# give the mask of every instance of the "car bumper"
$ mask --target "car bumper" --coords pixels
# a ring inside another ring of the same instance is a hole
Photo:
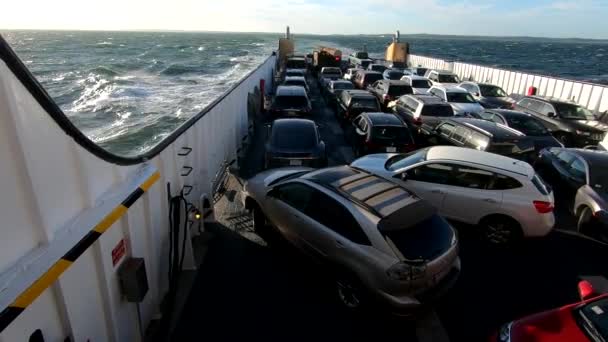
[[[520,220],[522,227],[524,237],[540,237],[545,236],[550,233],[553,229],[556,221],[554,213],[540,214],[535,212],[528,217],[524,220]]]
[[[379,299],[381,304],[385,307],[392,313],[396,315],[410,315],[415,314],[417,310],[420,310],[434,303],[444,295],[454,286],[459,277],[461,268],[459,259],[456,259],[452,266],[442,279],[434,285],[420,292],[407,295],[394,295],[380,290],[375,293]]]

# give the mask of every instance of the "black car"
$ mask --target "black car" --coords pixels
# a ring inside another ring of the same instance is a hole
[[[270,114],[274,116],[289,115],[309,115],[312,111],[312,105],[309,99],[305,88],[300,86],[279,86],[277,89],[269,109]]]
[[[543,148],[552,147],[563,147],[563,145],[545,128],[541,122],[530,114],[506,109],[492,109],[476,114],[482,119],[505,125],[521,132],[534,141],[536,152],[540,152]]]
[[[491,109],[496,108],[501,108],[512,109],[514,102],[503,89],[492,84],[471,82],[467,81],[459,84],[459,87],[463,88],[473,95],[474,98],[485,108]]]
[[[428,138],[432,144],[452,145],[462,147],[466,147],[498,154],[525,161],[532,161],[535,156],[534,144],[533,140],[527,137],[522,133],[514,129],[485,120],[470,118],[453,118],[444,121],[437,126],[430,134]]]
[[[356,157],[372,153],[403,153],[415,150],[416,148],[413,138],[406,124],[393,114],[378,112],[372,113],[363,113],[353,120],[353,127],[350,136]]]
[[[388,69],[387,66],[380,64],[370,64],[367,66],[367,70],[380,72],[381,73]]]
[[[591,145],[594,146],[602,141],[608,129],[608,125],[599,122],[591,112],[585,108],[576,104],[554,99],[537,96],[526,96],[521,99],[514,105],[514,109],[531,114],[540,120],[547,129],[551,131],[558,140],[567,147],[583,147]]]
[[[327,165],[327,160],[324,143],[321,139],[316,123],[312,120],[304,119],[289,118],[287,119],[278,119],[273,121],[269,128],[268,140],[265,146],[266,151],[265,156],[265,168],[288,166],[300,166],[323,167]]]
[[[352,120],[360,114],[364,112],[380,112],[381,110],[380,104],[374,95],[364,90],[344,90],[337,98],[336,114],[337,118],[343,122]]]
[[[436,96],[432,95],[406,95],[399,98],[392,109],[393,112],[406,122],[412,131],[419,134],[423,128],[429,131],[433,130],[439,123],[446,119],[454,116],[454,111],[450,104],[445,102]]]
[[[354,86],[351,81],[343,80],[335,80],[328,83],[324,89],[324,95],[325,93],[326,102],[331,106],[335,106],[337,97],[341,94],[342,91],[347,90],[353,90]]]
[[[374,95],[379,101],[383,107],[387,109],[388,103],[404,95],[413,93],[413,89],[408,83],[404,81],[386,80],[381,80],[374,83],[368,87],[368,91]]]

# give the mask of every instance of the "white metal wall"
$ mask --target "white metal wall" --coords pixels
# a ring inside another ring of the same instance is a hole
[[[505,70],[458,62],[450,63],[440,59],[414,55],[409,55],[411,65],[416,66],[420,65],[425,67],[451,70],[457,74],[461,79],[469,79],[480,82],[487,82],[500,86],[508,93],[525,94],[527,90],[531,85],[537,87],[537,95],[549,96],[566,100],[571,100],[591,110],[602,113],[608,109],[608,86],[587,83],[567,80],[550,77]]]
[[[76,341],[138,341],[135,307],[121,298],[116,272],[120,264],[113,266],[111,251],[124,238],[128,243],[128,255],[145,259],[150,290],[141,306],[144,324],[159,312],[159,300],[167,290],[168,226],[166,183],[170,181],[175,193],[186,184],[194,186],[188,200],[195,203],[203,193],[210,193],[212,179],[225,162],[236,158],[236,151],[247,132],[247,95],[264,79],[271,86],[275,57],[268,60],[174,142],[152,160],[140,165],[120,166],[108,163],[92,155],[68,137],[32,97],[4,63],[0,61],[0,239],[0,312],[8,305],[56,260],[56,256],[66,252],[90,230],[112,207],[117,200],[124,199],[126,189],[131,188],[152,172],[160,171],[160,180],[147,192],[90,248],[48,289],[7,328],[0,335],[0,342],[26,341],[34,330],[41,329],[47,341],[61,341],[69,335]],[[180,173],[184,164],[195,168],[189,176],[181,178]],[[194,149],[186,157],[176,155],[184,145]]]

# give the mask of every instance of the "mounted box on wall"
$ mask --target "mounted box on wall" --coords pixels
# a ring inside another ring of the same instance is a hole
[[[149,290],[146,272],[144,258],[129,258],[123,262],[118,271],[118,276],[121,287],[121,293],[124,295],[128,302],[141,303]]]

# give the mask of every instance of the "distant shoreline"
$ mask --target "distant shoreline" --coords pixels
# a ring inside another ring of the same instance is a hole
[[[402,33],[401,37],[405,39],[409,38],[424,39],[435,39],[468,40],[517,41],[553,41],[582,43],[589,42],[593,43],[608,44],[608,39],[569,37],[562,38],[558,37],[515,36],[496,36],[474,35],[429,34],[427,33],[414,33],[410,34]],[[92,33],[97,32],[126,33],[182,33],[186,34],[191,33],[226,34],[262,34],[282,36],[285,33],[277,32],[248,32],[226,31],[196,31],[174,30],[151,29],[133,30],[90,30],[84,29],[80,30],[68,29],[8,29],[0,28],[0,33],[5,32],[22,32],[26,31],[39,32],[88,32]],[[366,34],[322,34],[300,33],[294,33],[294,37],[329,37],[333,36],[350,37],[377,37],[384,36],[388,38],[392,37],[394,33]]]

